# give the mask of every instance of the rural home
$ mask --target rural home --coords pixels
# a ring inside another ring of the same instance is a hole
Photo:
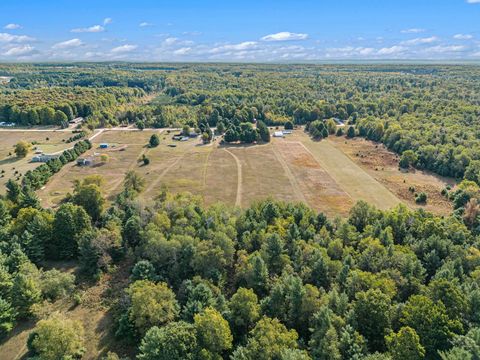
[[[53,155],[43,154],[42,154],[34,156],[31,160],[31,162],[46,162],[52,159],[55,159],[59,157],[59,155]]]

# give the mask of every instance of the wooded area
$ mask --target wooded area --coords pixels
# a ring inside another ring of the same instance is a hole
[[[289,203],[267,198],[244,209],[218,204],[206,206],[201,198],[187,193],[171,194],[166,188],[145,200],[141,195],[146,189],[145,179],[130,169],[124,178],[122,191],[111,201],[106,201],[103,177],[93,175],[75,181],[73,190],[56,209],[42,208],[36,193],[62,167],[92,147],[89,140],[73,139],[73,148],[24,175],[22,182],[8,181],[6,195],[0,199],[0,336],[5,344],[13,338],[15,325],[36,320],[27,342],[29,357],[48,360],[82,358],[88,348],[82,323],[56,311],[45,316],[46,305],[67,298],[81,308],[85,290],[113,274],[129,274],[117,283],[110,283],[102,302],[112,318],[111,334],[117,344],[96,355],[111,360],[127,357],[143,360],[177,359],[288,360],[478,359],[480,352],[480,151],[480,68],[473,66],[421,65],[320,65],[176,64],[0,64],[0,75],[13,79],[0,87],[0,120],[18,125],[63,125],[77,116],[84,117],[83,129],[136,124],[139,128],[185,126],[206,134],[205,143],[211,140],[214,131],[228,143],[270,142],[269,127],[303,125],[315,142],[329,136],[363,137],[382,143],[401,156],[399,167],[425,169],[460,180],[458,187],[444,189],[441,194],[453,202],[454,213],[446,217],[401,206],[383,212],[360,200],[345,218],[329,218],[301,203]],[[55,265],[67,261],[75,264],[75,272],[59,271]],[[162,144],[157,134],[148,141],[152,149]]]

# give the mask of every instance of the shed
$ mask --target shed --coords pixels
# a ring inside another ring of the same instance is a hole
[[[94,162],[95,162],[93,157],[89,157],[85,158],[78,158],[77,161],[77,165],[80,166],[90,166],[94,164]]]
[[[282,137],[282,138],[284,137],[284,133],[281,131],[275,131],[273,135],[275,137]]]

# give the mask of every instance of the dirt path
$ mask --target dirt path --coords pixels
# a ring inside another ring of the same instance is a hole
[[[242,180],[243,182],[242,175],[242,166],[240,161],[238,157],[227,149],[223,149],[234,158],[237,166],[237,191],[235,205],[236,206],[240,207],[241,206],[242,194]]]
[[[292,172],[287,163],[280,153],[277,150],[275,145],[272,146],[272,147],[274,155],[283,168],[285,173],[288,178],[296,196],[298,200],[306,204],[308,204],[308,202],[305,197],[303,193],[300,189],[300,185],[295,177]]]
[[[148,187],[144,192],[144,195],[148,193],[154,189],[166,174],[184,158],[189,152],[185,152],[180,156],[172,163],[165,168],[159,175]]]
[[[142,156],[147,150],[145,147],[140,153],[138,158],[133,160],[132,161],[129,165],[124,175],[124,177],[119,178],[108,190],[108,196],[111,196],[120,185],[124,182],[124,178],[128,171],[133,170],[133,169],[138,162],[138,159],[142,157]]]
[[[383,210],[389,209],[402,202],[382,184],[376,180],[364,170],[352,161],[349,157],[336,147],[328,140],[324,140],[319,142],[308,141],[304,144],[303,142],[299,142],[331,176],[345,192],[351,196],[354,201],[364,200],[374,205]]]

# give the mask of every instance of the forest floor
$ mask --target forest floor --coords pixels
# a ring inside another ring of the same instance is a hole
[[[439,194],[444,186],[455,182],[424,172],[416,171],[404,172],[398,171],[398,157],[380,145],[361,139],[348,140],[334,136],[322,141],[312,141],[303,131],[298,130],[284,138],[272,138],[272,143],[260,145],[220,145],[219,140],[204,146],[198,138],[183,142],[171,140],[172,131],[147,129],[143,131],[113,129],[104,131],[92,141],[93,147],[87,155],[105,153],[109,155],[109,162],[88,167],[80,167],[73,163],[68,164],[38,193],[44,206],[55,207],[73,187],[73,181],[97,173],[105,179],[104,191],[110,201],[120,192],[124,176],[128,170],[134,170],[146,179],[146,186],[142,196],[145,201],[153,199],[165,186],[172,192],[188,191],[203,197],[206,204],[221,202],[231,205],[246,207],[259,200],[270,197],[286,201],[303,201],[317,211],[321,211],[331,216],[345,216],[356,201],[364,200],[382,209],[388,209],[402,202],[413,208],[421,207],[414,202],[414,195],[408,189],[411,185],[418,191],[426,191],[429,200],[423,208],[442,215],[450,211],[450,204]],[[147,143],[153,133],[159,134],[161,144],[155,148],[148,148]],[[138,160],[144,153],[150,160],[150,165],[144,166]],[[99,143],[109,143],[109,149],[99,149]]]

